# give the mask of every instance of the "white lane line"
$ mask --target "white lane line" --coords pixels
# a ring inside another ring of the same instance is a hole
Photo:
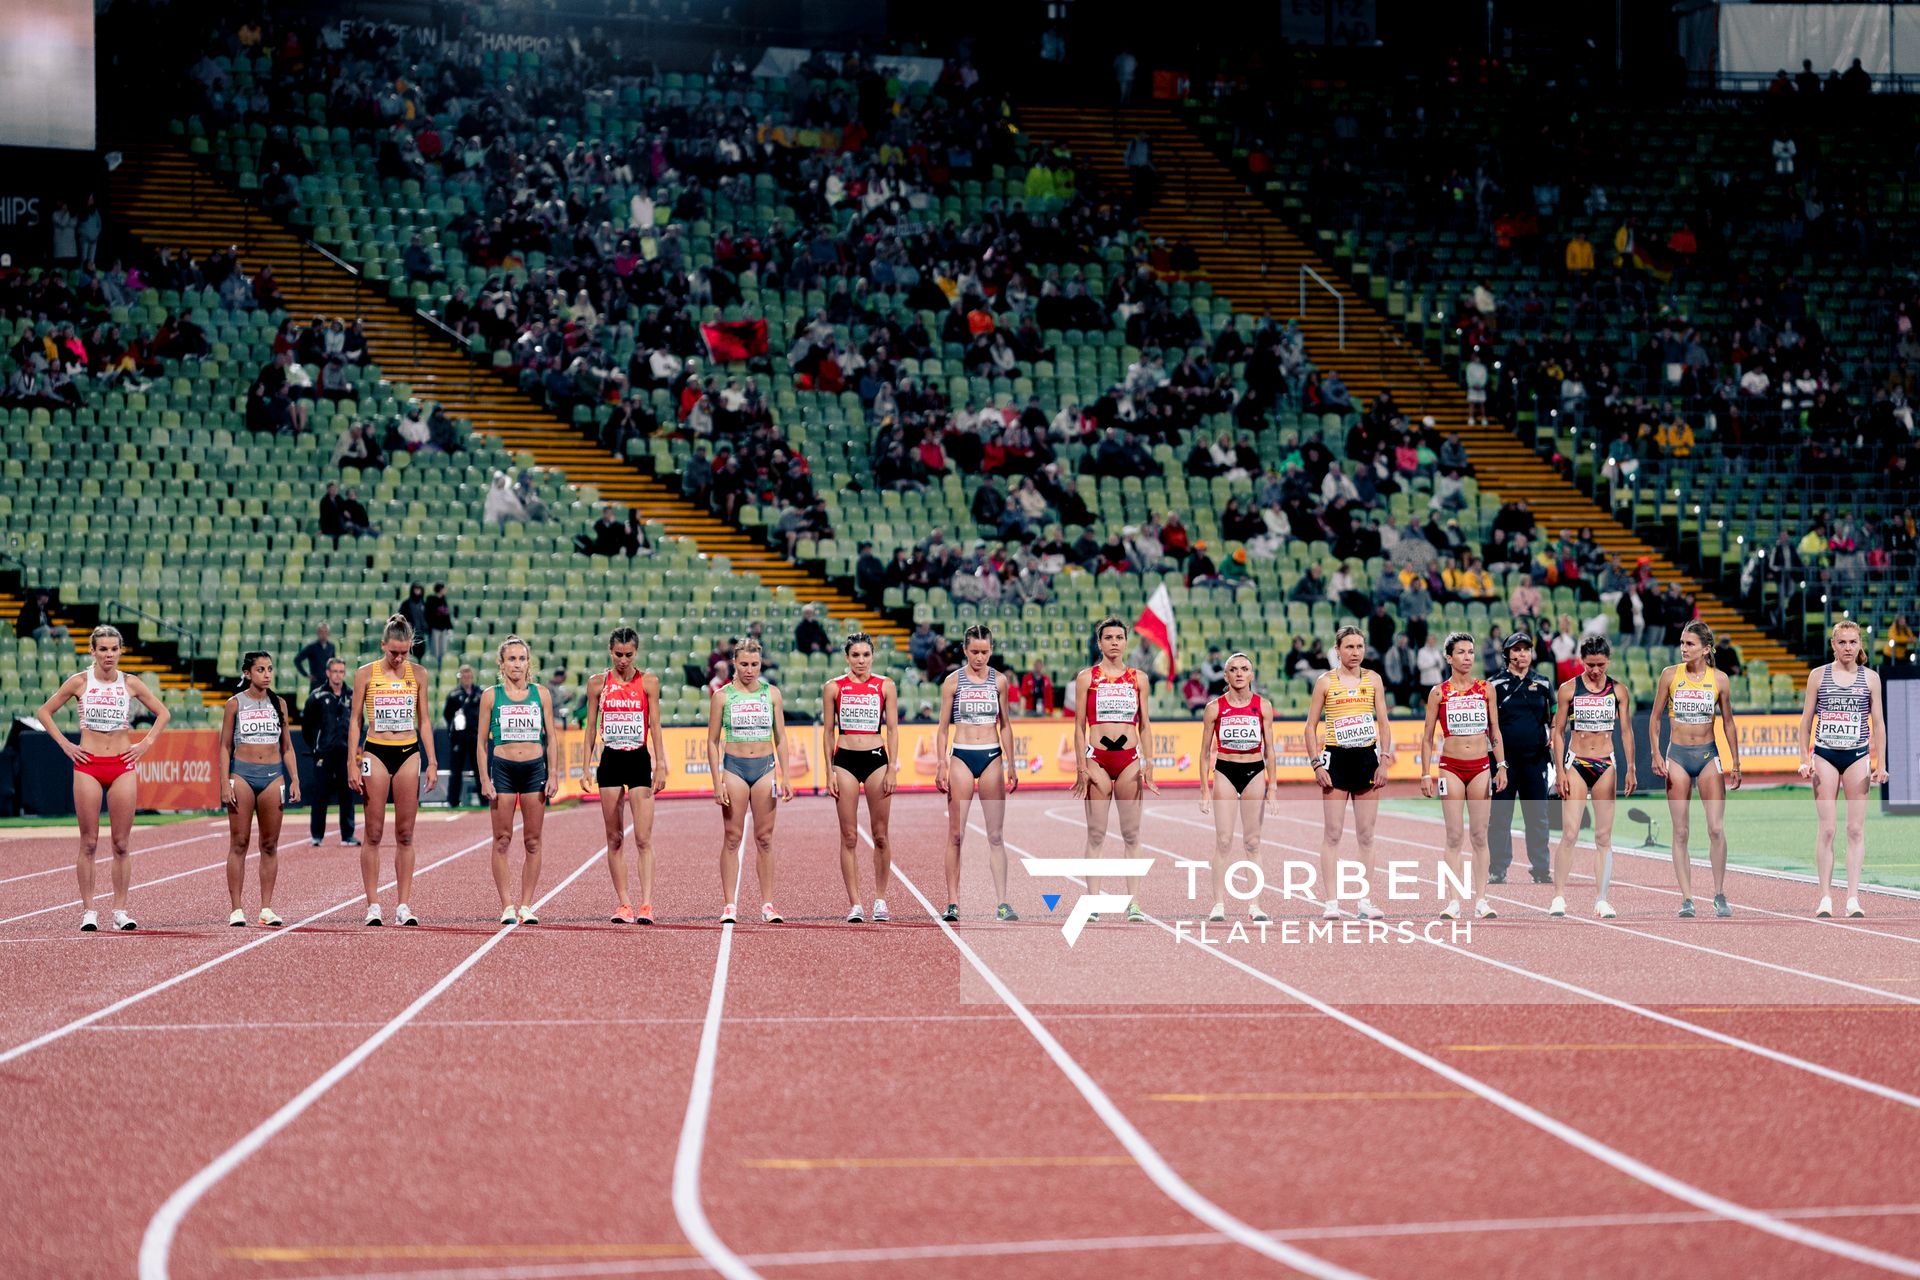
[[[926,1023],[1011,1023],[1018,1021],[1010,1013],[996,1010],[972,1014],[862,1014],[852,1028],[844,1015],[733,1015],[734,1024],[773,1025],[828,1025],[845,1032],[870,1023],[909,1027]],[[369,1027],[380,1025],[376,1020],[260,1021],[148,1024],[116,1023],[87,1028],[90,1033],[162,1033],[208,1031],[267,1031]],[[462,1019],[422,1019],[415,1024],[415,1030],[493,1028],[704,1025],[704,1017],[664,1016],[647,1018],[527,1019],[466,1020]],[[1051,1020],[1139,1021],[1144,1020],[1219,1020],[1236,1022],[1314,1018],[1320,1016],[1309,1011],[1271,1010],[1219,1011],[1195,1010],[1187,1012],[1152,1012],[1116,1013],[1057,1011],[1049,1014]],[[28,942],[68,942],[62,938],[18,940]]]
[[[1823,919],[1809,915],[1763,908],[1744,900],[1735,900],[1741,911],[1912,944],[1920,946],[1920,935],[1894,932],[1851,923],[1841,918]],[[1683,897],[1678,890],[1626,880],[1615,876],[1610,883],[1614,886],[1629,888],[1675,898]],[[1432,820],[1412,815],[1387,814],[1381,816],[1411,822],[1426,822]],[[1319,830],[1322,824],[1282,815],[1284,820]],[[1710,863],[1693,859],[1694,869],[1710,873]],[[1583,841],[1577,847],[1592,852],[1595,846]],[[1592,881],[1595,877],[1575,874],[1574,879]],[[1416,843],[1401,839],[1401,843]],[[1908,917],[1905,922],[1912,923],[1912,918]]]
[[[948,922],[941,919],[937,909],[897,863],[892,874],[906,887],[973,968],[1020,1021],[1161,1192],[1199,1220],[1252,1251],[1321,1280],[1356,1280],[1363,1275],[1271,1238],[1207,1198],[1181,1177],[1114,1103],[1093,1078]],[[871,847],[872,839],[862,825],[860,835]]]
[[[672,1174],[671,1199],[676,1221],[703,1261],[729,1280],[758,1280],[758,1274],[719,1238],[706,1213],[701,1198],[701,1170],[717,1065],[719,1031],[723,1017],[735,925],[723,925],[685,1114],[676,1150]],[[736,875],[743,871],[744,850],[753,821],[743,819],[740,845],[736,851]],[[741,885],[736,880],[736,899]]]
[[[1920,1109],[1919,1096],[1711,1028],[1489,956],[1421,933],[1421,940],[1441,949],[1502,970],[1691,1034],[1757,1055],[1774,1062],[1906,1106]],[[1263,837],[1263,844],[1320,858],[1318,851]],[[1142,840],[1142,846],[1171,858],[1178,855]],[[1047,817],[1071,826],[1070,818],[1048,810]],[[1523,906],[1530,905],[1501,897],[1500,901]],[[1627,930],[1635,936],[1653,936]]]
[[[132,857],[218,838],[221,833],[217,831],[129,851],[129,856]],[[60,874],[75,874],[75,863],[70,861],[63,865],[15,875],[0,879],[0,886],[41,877]],[[104,855],[96,855],[96,867],[107,864],[113,856],[110,851]],[[227,826],[223,819],[219,825],[223,829]]]
[[[1009,1240],[755,1254],[745,1256],[746,1263],[763,1268],[841,1266],[969,1258],[1035,1256],[1153,1248],[1172,1249],[1231,1245],[1229,1238],[1211,1231],[1172,1234]],[[1545,1217],[1286,1227],[1273,1228],[1266,1234],[1292,1241],[1367,1239],[1489,1233],[1611,1229],[1689,1225],[1732,1225],[1712,1214],[1685,1211],[1657,1213],[1622,1213]],[[640,1259],[467,1266],[385,1272],[308,1276],[302,1280],[559,1280],[563,1278],[634,1275],[706,1270],[706,1262],[697,1258]],[[1798,1220],[1891,1218],[1920,1215],[1920,1205],[1871,1205],[1768,1210],[1779,1217]]]
[[[504,925],[419,997],[327,1071],[168,1196],[146,1226],[139,1253],[140,1280],[168,1280],[170,1251],[184,1217],[220,1181],[289,1125],[382,1046],[521,925]],[[602,859],[607,849],[603,846],[533,904],[542,907]]]
[[[216,956],[188,970],[134,993],[96,1011],[0,1053],[0,1066],[8,1063],[225,963],[364,900],[364,892],[351,897],[278,930],[266,931],[262,936]],[[493,839],[489,836],[416,870],[417,877],[477,850],[491,845]],[[386,881],[381,889],[393,887],[394,881]]]
[[[1235,968],[1314,1009],[1447,1080],[1474,1093],[1508,1113],[1646,1185],[1703,1210],[1806,1247],[1902,1275],[1920,1278],[1920,1261],[1796,1225],[1771,1214],[1716,1195],[1631,1156],[1422,1051],[1379,1028],[1217,948],[1201,946],[1201,952]],[[1149,913],[1147,920],[1178,940],[1179,935],[1173,927]],[[1026,851],[1008,841],[1006,847],[1026,857]]]

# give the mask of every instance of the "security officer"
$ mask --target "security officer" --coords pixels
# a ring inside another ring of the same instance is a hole
[[[1547,675],[1533,669],[1534,641],[1526,631],[1517,631],[1506,639],[1507,670],[1487,681],[1495,699],[1508,765],[1508,786],[1495,792],[1488,828],[1490,883],[1504,883],[1512,856],[1511,829],[1514,801],[1520,799],[1533,883],[1551,883],[1547,812],[1550,749],[1548,730],[1556,707],[1556,687]]]
[[[463,773],[474,773],[474,795],[480,796],[479,779],[476,768],[477,737],[479,729],[479,708],[483,692],[475,682],[475,673],[470,665],[463,664],[458,671],[459,682],[449,693],[443,709],[443,718],[449,731],[451,743],[451,765],[448,783],[447,799],[450,807],[458,808],[461,803],[463,788]]]
[[[335,657],[326,664],[323,683],[312,690],[302,715],[301,731],[314,761],[316,784],[311,790],[311,839],[314,846],[322,845],[329,803],[339,803],[341,844],[349,847],[361,843],[355,836],[355,802],[347,778],[349,729],[352,692],[345,682],[346,664]]]

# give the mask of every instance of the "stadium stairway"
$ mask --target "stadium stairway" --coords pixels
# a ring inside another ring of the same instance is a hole
[[[183,662],[175,659],[175,649],[170,642],[157,646],[144,644],[137,624],[117,624],[123,632],[131,632],[120,667],[158,686],[161,698],[177,709],[184,699],[196,699],[205,706],[218,705],[228,697],[231,690],[196,681]],[[75,656],[68,673],[86,668],[91,662],[89,631],[102,620],[99,607],[62,601],[54,613],[56,621],[68,627]],[[0,618],[17,618],[25,604],[26,584],[15,581],[17,574],[7,574],[0,588]]]
[[[119,228],[153,246],[188,247],[197,257],[236,244],[249,271],[272,265],[290,315],[358,316],[363,321],[372,360],[388,381],[409,386],[415,398],[438,403],[537,466],[560,473],[572,484],[592,487],[600,502],[639,509],[644,519],[659,522],[669,534],[689,538],[709,557],[725,557],[733,571],[754,573],[768,589],[789,587],[799,600],[817,602],[876,636],[890,636],[904,645],[909,632],[902,623],[865,606],[601,448],[448,342],[443,334],[252,205],[175,141],[140,140],[121,147],[128,160],[114,174],[110,211]]]
[[[1700,616],[1719,634],[1730,635],[1748,660],[1761,659],[1777,672],[1795,672],[1796,687],[1804,686],[1805,664],[1797,655],[1661,552],[1632,533],[1502,426],[1468,426],[1464,420],[1464,389],[1408,342],[1372,301],[1362,296],[1290,225],[1258,198],[1172,110],[1159,107],[1103,109],[1032,105],[1020,108],[1021,126],[1040,139],[1064,145],[1116,190],[1130,189],[1123,156],[1129,139],[1148,136],[1160,194],[1142,219],[1145,231],[1172,244],[1184,238],[1197,250],[1204,278],[1240,312],[1299,318],[1312,364],[1324,371],[1337,370],[1358,406],[1385,388],[1409,416],[1433,414],[1443,432],[1459,435],[1468,449],[1481,489],[1528,501],[1542,531],[1591,527],[1599,544],[1630,567],[1645,558],[1655,575],[1694,597]],[[1329,285],[1344,303],[1344,344],[1339,314]],[[1324,284],[1302,276],[1302,268],[1311,268]],[[1301,311],[1301,280],[1307,279],[1305,311]]]

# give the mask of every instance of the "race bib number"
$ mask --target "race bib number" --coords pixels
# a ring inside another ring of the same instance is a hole
[[[371,757],[368,755],[362,755],[360,763],[360,772],[363,778],[370,777],[371,771]]]
[[[771,736],[772,724],[771,708],[769,703],[756,700],[741,700],[732,703],[730,720],[733,736],[736,740],[749,741],[767,740]]]
[[[1219,737],[1221,748],[1228,751],[1243,752],[1259,751],[1261,745],[1261,726],[1258,718],[1250,716],[1222,717],[1219,722]]]
[[[1572,727],[1575,732],[1592,733],[1612,733],[1615,727],[1617,704],[1612,694],[1602,695],[1575,695],[1572,701]]]
[[[236,737],[239,744],[253,746],[269,746],[278,744],[280,736],[280,725],[277,709],[271,706],[241,707],[236,714]]]
[[[1103,684],[1096,686],[1094,704],[1094,721],[1108,723],[1136,723],[1138,716],[1138,689],[1131,683]]]
[[[1371,715],[1353,714],[1334,718],[1331,722],[1334,745],[1345,748],[1363,748],[1375,745],[1377,737],[1377,728],[1375,717]],[[1483,726],[1485,713],[1483,705],[1480,712]],[[1449,732],[1455,732],[1450,721]]]
[[[605,747],[620,750],[633,750],[643,745],[645,734],[645,713],[635,710],[609,710],[602,715],[602,736]]]
[[[1863,717],[1858,712],[1822,712],[1817,722],[1816,745],[1833,749],[1845,749],[1861,745],[1865,740]]]
[[[856,693],[842,692],[839,697],[839,727],[842,733],[857,734],[874,734],[880,732],[882,697],[879,693]]]
[[[406,737],[416,734],[415,720],[416,702],[412,694],[401,692],[375,694],[372,698],[373,705],[371,731],[375,737]]]
[[[542,720],[540,703],[535,702],[517,704],[504,704],[497,707],[501,743],[537,743],[541,738]]]
[[[954,719],[961,723],[982,724],[998,721],[998,691],[990,686],[970,685],[959,690],[956,695]]]
[[[1489,725],[1488,708],[1484,696],[1475,695],[1470,697],[1460,696],[1449,697],[1445,703],[1447,732],[1451,736],[1466,736],[1486,733]]]
[[[1718,695],[1714,689],[1689,689],[1672,690],[1672,718],[1676,723],[1693,724],[1704,724],[1712,722]]]

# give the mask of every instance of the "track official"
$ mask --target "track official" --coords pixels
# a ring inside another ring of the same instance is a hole
[[[345,682],[346,665],[336,657],[325,664],[322,674],[324,682],[311,691],[301,718],[301,727],[316,770],[316,784],[311,791],[311,840],[315,846],[322,844],[330,802],[339,804],[340,832],[342,845],[355,845],[355,800],[347,778],[352,690]]]
[[[1534,641],[1526,632],[1516,632],[1506,640],[1507,669],[1487,682],[1494,697],[1509,767],[1507,787],[1495,791],[1488,829],[1490,883],[1504,883],[1512,857],[1511,825],[1515,799],[1520,800],[1533,883],[1551,883],[1547,809],[1550,750],[1548,731],[1555,710],[1556,690],[1550,677],[1533,669]]]

